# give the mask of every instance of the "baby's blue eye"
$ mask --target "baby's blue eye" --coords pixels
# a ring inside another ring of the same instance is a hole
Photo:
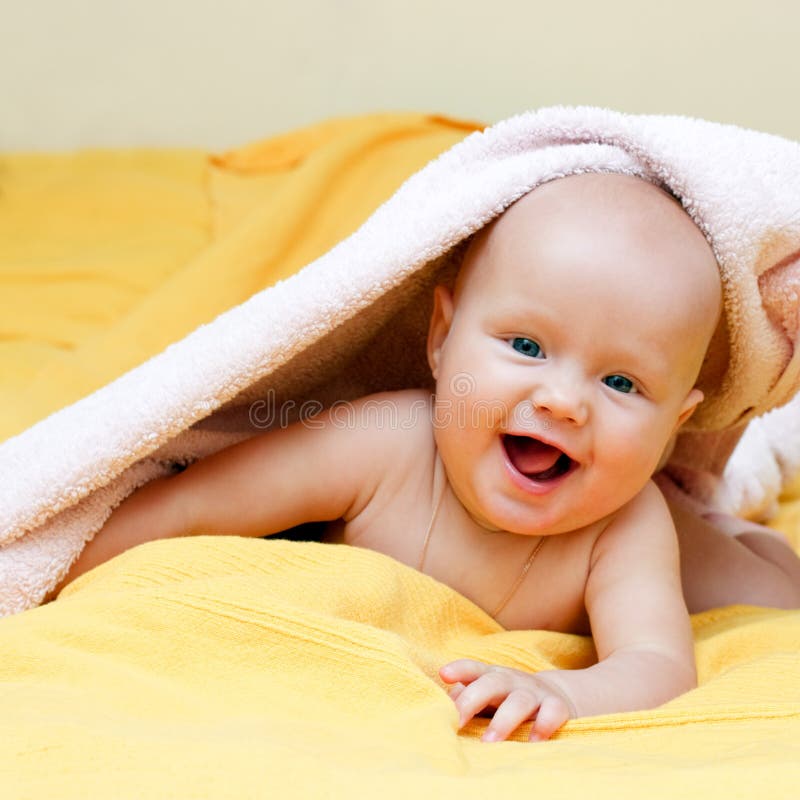
[[[604,378],[603,382],[611,388],[622,393],[628,393],[635,392],[635,388],[633,382],[629,379],[621,375],[611,375]]]
[[[540,356],[542,352],[541,348],[537,342],[528,338],[522,337],[516,337],[511,340],[512,347],[520,353],[536,358]]]

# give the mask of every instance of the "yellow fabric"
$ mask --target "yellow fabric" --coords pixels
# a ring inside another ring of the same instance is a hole
[[[593,658],[590,639],[546,632],[506,632],[457,593],[380,554],[340,546],[204,537],[143,545],[81,578],[55,603],[0,621],[0,769],[4,797],[185,797],[522,796],[665,797],[791,796],[800,780],[796,742],[800,737],[800,613],[733,606],[694,617],[701,687],[655,711],[573,721],[548,744],[480,744],[481,721],[458,736],[452,703],[435,677],[438,665],[462,655],[529,669],[581,667]],[[0,156],[0,441],[103,385],[231,306],[292,273],[355,229],[408,175],[480,125],[417,114],[384,114],[327,122],[214,157],[195,151],[130,151]],[[800,480],[788,489],[775,522],[800,548]]]
[[[141,797],[527,797],[535,788],[536,796],[612,798],[635,796],[652,798],[758,796],[789,797],[798,777],[797,742],[800,737],[800,612],[733,607],[694,617],[701,687],[655,710],[571,721],[550,743],[479,743],[483,719],[458,735],[454,707],[436,676],[437,667],[454,657],[471,657],[532,669],[586,666],[594,656],[590,638],[545,632],[503,631],[490,617],[453,590],[381,554],[347,546],[208,536],[147,543],[88,573],[66,589],[55,603],[0,621],[0,728],[4,744],[0,756],[4,796],[80,798],[88,796]]]
[[[795,550],[800,553],[800,472],[791,483],[786,486],[779,499],[779,507],[777,513],[770,522],[771,526],[781,531],[787,536]]]
[[[104,385],[254,293],[297,271],[355,230],[411,173],[482,125],[429,115],[411,113],[370,115],[325,122],[215,157],[196,151],[90,151],[74,154],[24,154],[0,156],[0,442]]]

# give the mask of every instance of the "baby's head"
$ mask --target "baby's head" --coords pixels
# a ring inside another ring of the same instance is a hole
[[[721,311],[719,268],[707,240],[675,199],[643,179],[617,174],[583,174],[555,180],[528,193],[474,238],[467,251],[453,291],[437,286],[428,344],[429,361],[437,382],[437,403],[460,408],[448,425],[436,425],[435,436],[453,488],[472,515],[487,525],[525,533],[556,533],[586,525],[620,508],[647,483],[671,438],[703,398],[695,383]]]

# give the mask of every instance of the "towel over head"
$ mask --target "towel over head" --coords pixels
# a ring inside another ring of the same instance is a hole
[[[800,465],[800,446],[791,444],[800,415],[793,400],[800,385],[800,358],[797,353],[800,276],[800,144],[772,135],[686,117],[624,114],[592,107],[555,107],[522,114],[472,134],[411,177],[353,235],[291,277],[265,289],[101,389],[45,419],[0,446],[0,614],[14,613],[42,602],[118,503],[140,485],[223,447],[333,403],[377,391],[432,385],[424,351],[433,285],[452,279],[471,236],[529,191],[546,182],[587,171],[635,175],[673,194],[705,235],[718,261],[723,290],[723,315],[697,382],[706,398],[684,428],[669,467],[687,490],[726,509],[756,515],[769,508],[783,483]],[[745,426],[755,420],[733,452]]]

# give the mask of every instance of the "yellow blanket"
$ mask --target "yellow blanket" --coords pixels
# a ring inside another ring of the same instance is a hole
[[[1,797],[199,797],[434,796],[665,797],[793,796],[800,780],[800,613],[737,607],[695,616],[700,688],[657,710],[572,721],[549,743],[480,744],[480,720],[459,736],[452,704],[436,677],[436,667],[454,657],[469,656],[529,669],[584,666],[592,657],[590,639],[546,632],[504,632],[480,610],[446,587],[379,554],[338,546],[206,537],[144,545],[81,578],[55,603],[0,621],[0,727],[5,745],[0,751]],[[479,125],[408,113],[336,120],[215,158],[191,151],[88,152],[74,155],[19,155],[0,158],[0,441],[108,382],[219,313],[296,270],[348,234],[411,173]],[[800,545],[800,485],[784,497],[776,523]]]
[[[54,603],[0,621],[0,727],[5,745],[0,751],[3,797],[442,797],[632,797],[793,797],[800,774],[796,739],[800,738],[800,612],[733,607],[694,617],[701,687],[658,709],[571,721],[551,742],[486,744],[477,741],[484,719],[457,735],[455,707],[436,677],[437,667],[451,658],[467,656],[529,669],[585,667],[594,656],[590,638],[544,632],[506,632],[469,601],[445,586],[381,554],[340,545],[213,537],[153,542],[134,549],[79,579]]]

